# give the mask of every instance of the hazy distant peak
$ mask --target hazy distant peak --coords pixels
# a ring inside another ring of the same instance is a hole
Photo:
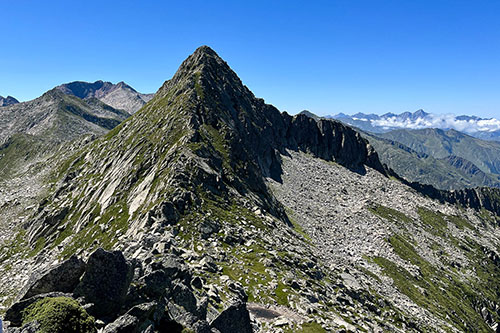
[[[19,101],[13,97],[12,96],[8,96],[6,97],[0,96],[0,107],[5,106],[11,105],[19,103]]]

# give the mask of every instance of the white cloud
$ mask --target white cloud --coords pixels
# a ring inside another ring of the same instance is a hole
[[[480,119],[458,120],[454,114],[436,115],[430,114],[426,117],[420,117],[416,119],[408,119],[404,120],[396,116],[371,121],[372,125],[382,127],[385,129],[398,128],[416,129],[429,128],[453,129],[467,133],[482,132],[491,132],[500,130],[500,120],[496,119]]]

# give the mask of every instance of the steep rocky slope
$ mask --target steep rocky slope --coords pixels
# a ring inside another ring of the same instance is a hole
[[[423,331],[495,330],[498,319],[498,294],[490,287],[498,285],[498,222],[491,212],[460,208],[428,199],[398,180],[391,180],[372,147],[360,134],[336,121],[312,119],[304,115],[292,117],[254,97],[224,61],[208,47],[201,47],[184,62],[172,79],[166,82],[142,109],[101,138],[73,148],[71,156],[58,164],[47,180],[46,196],[12,231],[0,230],[6,237],[0,253],[0,299],[12,331],[49,324],[38,320],[36,309],[65,304],[79,313],[78,323],[91,333],[101,326],[105,332],[140,331],[250,332],[331,331]],[[62,284],[55,277],[68,276]]]
[[[19,103],[19,101],[13,97],[12,96],[8,96],[6,97],[0,96],[0,107],[6,106]]]
[[[96,98],[116,109],[120,109],[132,114],[139,110],[143,106],[153,97],[153,94],[143,94],[138,92],[130,86],[123,82],[115,83],[99,81],[92,83],[77,81],[61,85],[55,88],[66,94],[73,95],[82,99]]]
[[[389,301],[398,309],[410,315],[419,330],[429,329],[434,330],[487,331],[497,328],[499,296],[494,286],[498,284],[499,263],[498,250],[500,231],[496,217],[484,211],[479,214],[473,210],[465,210],[458,206],[444,205],[423,196],[396,180],[390,180],[379,173],[370,170],[363,177],[339,166],[299,153],[292,153],[284,159],[284,172],[283,183],[272,183],[278,199],[289,208],[293,217],[301,224],[313,243],[317,257],[345,271],[346,284],[352,284],[353,289],[370,290]]]
[[[40,197],[48,188],[43,179],[54,166],[66,157],[72,154],[73,150],[99,135],[106,133],[130,115],[125,112],[115,109],[95,99],[82,100],[76,97],[66,95],[56,90],[51,90],[35,100],[3,107],[0,113],[0,223],[2,229],[7,230],[0,235],[0,239],[5,239],[19,223],[24,221],[35,206]]]

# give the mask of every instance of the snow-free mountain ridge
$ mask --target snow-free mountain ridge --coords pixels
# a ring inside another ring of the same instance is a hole
[[[109,105],[116,109],[120,109],[132,114],[139,110],[143,106],[152,98],[154,94],[145,94],[137,92],[135,89],[123,82],[120,82],[116,84],[99,80],[93,83],[77,81],[66,83],[55,88],[67,94],[73,95],[82,99],[95,98],[99,99],[100,101]]]
[[[474,116],[456,116],[452,114],[444,114],[440,115],[436,114],[428,113],[422,110],[418,110],[412,113],[408,111],[400,114],[388,113],[382,115],[358,113],[353,115],[348,115],[341,113],[325,117],[336,119],[365,131],[376,133],[382,133],[398,129],[415,129],[436,128],[446,130],[453,129],[470,135],[476,137],[489,140],[500,140],[500,120],[493,118],[482,118]]]

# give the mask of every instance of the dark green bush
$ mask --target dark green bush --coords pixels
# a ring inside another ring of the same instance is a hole
[[[23,312],[23,325],[35,321],[39,323],[40,327],[40,332],[47,333],[96,333],[95,321],[75,300],[65,297],[55,297],[53,298],[44,298],[28,306]]]

